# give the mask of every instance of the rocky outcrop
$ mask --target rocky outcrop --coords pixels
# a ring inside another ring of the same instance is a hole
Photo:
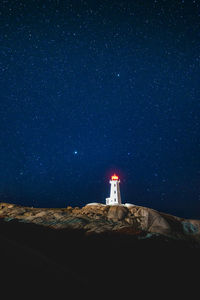
[[[107,232],[122,232],[134,235],[142,233],[143,238],[158,234],[175,238],[187,240],[200,244],[200,220],[193,220],[181,218],[167,214],[145,207],[131,205],[127,206],[122,205],[108,206],[96,203],[85,206],[81,208],[77,207],[55,208],[38,208],[18,206],[13,204],[4,203],[0,203],[0,218],[2,218],[6,221],[17,220],[26,223],[33,223],[57,229],[64,229],[68,228],[73,229],[81,229],[87,234]]]
[[[142,299],[159,299],[163,297],[162,290],[166,299],[171,299],[172,295],[182,293],[189,299],[196,297],[199,291],[199,279],[197,275],[200,268],[199,252],[200,248],[200,221],[181,218],[167,214],[145,207],[129,205],[109,206],[94,203],[83,207],[51,208],[40,208],[26,207],[5,203],[0,203],[0,246],[1,268],[0,277],[2,292],[6,292],[6,299],[11,299],[34,296],[34,298],[55,299],[69,298],[76,299],[86,298],[91,299],[97,298],[101,299],[108,298],[114,299],[123,298],[131,299],[137,295]]]
[[[112,220],[116,222],[117,221],[121,221],[125,219],[125,218],[128,214],[128,208],[121,206],[110,206],[110,207],[107,214],[107,218]]]

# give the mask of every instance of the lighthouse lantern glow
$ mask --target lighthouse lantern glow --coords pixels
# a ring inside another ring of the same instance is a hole
[[[111,175],[111,180],[119,180],[119,178],[115,173],[112,177]]]

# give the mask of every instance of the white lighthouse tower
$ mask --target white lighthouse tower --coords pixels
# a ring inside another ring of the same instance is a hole
[[[111,175],[110,185],[111,183],[110,194],[110,198],[106,198],[106,205],[121,205],[121,198],[119,185],[120,181],[118,176],[115,173],[112,177]]]

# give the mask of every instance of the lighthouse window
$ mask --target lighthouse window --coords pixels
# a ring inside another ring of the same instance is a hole
[[[116,187],[116,184],[114,184],[114,187]]]
[[[116,191],[113,192],[116,194]]]

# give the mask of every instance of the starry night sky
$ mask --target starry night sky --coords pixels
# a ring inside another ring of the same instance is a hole
[[[200,141],[199,137],[200,101],[200,1],[157,0],[153,1],[106,0],[59,0],[36,1],[0,0],[0,201],[39,207],[49,207],[82,206],[89,202],[98,202],[105,203],[105,198],[109,196],[109,177],[115,172],[120,176],[122,201],[144,206],[183,217],[200,218]]]

